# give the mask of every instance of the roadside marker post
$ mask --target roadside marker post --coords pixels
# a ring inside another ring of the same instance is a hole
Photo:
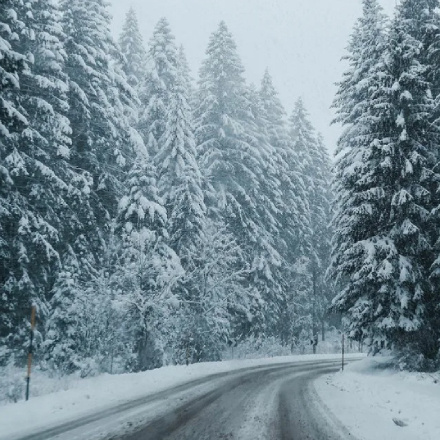
[[[30,378],[31,374],[32,357],[33,353],[33,347],[34,331],[35,327],[36,311],[36,307],[37,306],[33,305],[31,311],[31,324],[30,341],[28,355],[27,371],[26,382],[26,401],[30,400],[29,399]]]
[[[342,371],[344,371],[344,358],[345,352],[344,354],[345,348],[345,335],[343,331],[342,334]]]

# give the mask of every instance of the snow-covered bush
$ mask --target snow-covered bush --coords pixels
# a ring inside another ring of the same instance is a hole
[[[0,370],[0,403],[9,403],[13,402],[15,403],[20,400],[24,397],[25,383],[25,373],[24,369],[19,370],[10,363],[5,367]]]

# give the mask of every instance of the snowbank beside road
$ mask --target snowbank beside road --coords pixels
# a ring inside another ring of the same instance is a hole
[[[201,378],[214,374],[238,370],[251,367],[279,364],[289,362],[306,362],[324,360],[339,359],[340,355],[305,355],[301,356],[290,356],[264,359],[205,363],[195,364],[188,366],[175,366],[162,368],[137,374],[103,375],[93,378],[79,380],[69,383],[70,389],[32,398],[32,381],[31,385],[31,399],[27,402],[21,402],[0,407],[0,439],[4,440],[28,434],[52,427],[71,420],[75,420],[85,416],[131,400],[145,396]],[[348,355],[356,359],[360,354]]]
[[[351,432],[358,440],[380,440],[384,439],[393,440],[440,440],[440,375],[400,372],[390,369],[390,358],[382,357],[374,357],[365,359],[347,366],[344,372],[320,377],[314,384],[316,392],[324,404]]]

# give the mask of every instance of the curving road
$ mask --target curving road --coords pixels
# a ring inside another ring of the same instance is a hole
[[[284,365],[243,373],[226,381],[221,386],[201,395],[155,419],[136,432],[122,437],[115,437],[119,440],[206,440],[225,439],[254,440],[258,439],[271,440],[332,440],[355,439],[352,435],[334,419],[318,400],[311,385],[314,379],[320,375],[337,371],[340,367],[339,363],[328,361],[322,362]]]
[[[20,439],[27,440],[216,440],[337,440],[355,439],[331,414],[317,398],[312,385],[314,379],[320,375],[338,371],[340,363],[336,361],[317,361],[273,365],[248,368],[227,373],[220,373],[190,382],[168,390],[125,403],[91,415]]]

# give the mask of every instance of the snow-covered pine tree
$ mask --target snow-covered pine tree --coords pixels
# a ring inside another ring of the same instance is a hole
[[[184,47],[181,44],[178,49],[178,58],[179,74],[183,80],[186,89],[188,94],[188,101],[190,105],[192,112],[193,110],[194,102],[196,98],[195,93],[194,79],[193,79],[189,65]]]
[[[91,195],[94,199],[93,207],[95,219],[88,221],[95,225],[100,222],[103,228],[108,218],[116,212],[117,202],[121,194],[121,181],[124,168],[133,156],[133,143],[130,135],[130,124],[122,110],[124,105],[121,101],[121,84],[115,81],[115,57],[121,58],[110,32],[110,17],[107,9],[108,5],[104,0],[78,0],[73,3],[67,0],[61,0],[63,19],[62,23],[66,36],[65,48],[67,53],[66,71],[69,76],[69,114],[73,135],[72,162],[78,169],[90,174],[93,179],[92,191]],[[98,231],[94,230],[93,234],[99,237]],[[123,72],[117,72],[119,80]]]
[[[426,315],[433,304],[433,289],[429,280],[430,268],[434,259],[431,209],[439,176],[433,172],[439,141],[439,129],[428,121],[434,105],[427,80],[421,41],[417,39],[412,20],[420,20],[422,16],[429,18],[424,8],[415,7],[415,2],[404,0],[398,7],[390,31],[385,55],[367,70],[362,84],[367,81],[371,84],[359,107],[362,111],[349,128],[352,140],[341,154],[336,168],[337,174],[336,194],[339,209],[335,217],[335,230],[332,270],[341,290],[334,300],[334,306],[348,316],[351,335],[360,339],[367,338],[369,344],[378,348],[388,343],[398,350],[403,349],[416,356],[418,367],[426,367],[438,354],[438,343]],[[365,24],[365,29],[378,28],[377,15],[373,14]],[[379,47],[382,37],[379,33],[375,47]]]
[[[136,90],[142,82],[146,71],[146,51],[143,44],[143,40],[139,28],[138,20],[134,9],[131,7],[127,13],[123,28],[119,40],[119,45],[126,60],[124,64],[124,70],[130,85]]]
[[[344,128],[344,132],[340,139],[338,152],[342,151],[349,145],[351,140],[358,139],[350,130],[359,130],[356,123],[365,110],[371,91],[373,77],[370,73],[382,59],[386,42],[386,28],[387,20],[382,8],[377,0],[363,0],[363,13],[355,25],[347,48],[348,54],[343,58],[349,63],[349,68],[344,74],[332,107],[336,109],[336,117],[334,122],[342,124]]]
[[[261,202],[264,197],[261,175],[265,168],[261,147],[252,128],[254,122],[251,112],[252,105],[243,76],[244,70],[238,55],[236,45],[224,22],[221,22],[217,30],[211,36],[206,53],[207,57],[201,67],[196,111],[196,133],[202,173],[212,189],[206,194],[210,218],[222,218],[242,249],[248,264],[253,265],[248,281],[255,287],[254,282],[258,276],[257,272],[269,279],[271,275],[266,264],[268,260],[277,256],[277,252],[273,249],[272,242],[264,223],[270,216],[262,218],[261,211],[267,206]],[[257,317],[262,311],[261,304],[256,300],[252,311],[247,315],[241,317],[239,333],[246,335],[252,326],[247,317],[253,315],[254,324],[257,324]],[[259,326],[265,319],[260,315],[261,321]],[[256,266],[256,262],[262,263]]]
[[[17,191],[13,190],[15,174],[22,174],[25,168],[19,154],[16,153],[17,139],[28,123],[22,111],[19,98],[20,88],[19,78],[28,68],[28,62],[24,56],[13,49],[12,45],[17,39],[24,25],[18,15],[17,10],[21,3],[14,0],[1,1],[0,8],[0,175],[0,314],[2,318],[0,322],[0,350],[2,360],[7,361],[9,354],[6,350],[7,339],[16,332],[18,323],[23,318],[20,310],[26,309],[29,304],[29,296],[16,295],[20,285],[27,284],[27,279],[20,269],[19,261],[16,257],[19,250],[15,245],[16,231],[10,227],[25,209],[25,203]]]
[[[196,146],[194,137],[191,111],[188,101],[188,93],[183,76],[178,76],[175,81],[170,92],[166,118],[165,132],[160,140],[160,150],[155,158],[159,166],[158,175],[158,187],[168,212],[168,228],[171,246],[178,254],[189,270],[193,269],[191,260],[191,256],[196,253],[197,242],[203,230],[206,209],[202,189],[201,175],[196,158]]]
[[[318,300],[316,281],[318,277],[318,258],[314,241],[314,224],[321,209],[320,201],[315,199],[322,185],[320,172],[317,168],[317,150],[316,133],[310,121],[309,115],[300,97],[296,102],[291,116],[289,120],[289,126],[292,148],[298,162],[298,169],[302,176],[306,189],[307,211],[309,228],[308,233],[304,238],[303,251],[297,262],[296,290],[300,296],[296,299],[296,303],[303,304],[299,313],[303,315],[301,321],[309,323],[307,331],[314,335],[317,333],[316,304]],[[325,183],[329,185],[330,181]]]
[[[292,143],[287,128],[286,113],[279,99],[270,74],[266,69],[260,88],[260,97],[263,114],[270,144],[275,150],[274,158],[276,162],[275,168],[276,176],[280,183],[280,189],[282,196],[282,204],[278,206],[277,218],[281,226],[277,241],[277,247],[283,258],[283,265],[282,269],[286,296],[286,304],[280,309],[279,335],[284,344],[289,344],[292,339],[292,322],[295,318],[289,313],[293,309],[287,305],[295,302],[295,292],[294,285],[295,279],[293,269],[297,260],[304,255],[304,244],[310,233],[308,205],[308,200],[296,151],[292,147]]]
[[[185,78],[185,72],[181,71],[172,84],[168,99],[165,132],[159,141],[160,149],[154,161],[158,164],[158,185],[160,194],[164,200],[168,215],[168,222],[169,244],[180,258],[185,274],[179,284],[178,295],[181,302],[181,311],[190,322],[196,322],[195,316],[204,320],[202,308],[201,271],[205,262],[201,259],[200,248],[202,237],[204,233],[206,210],[202,188],[202,177],[196,159],[196,147],[193,129],[192,115],[188,100],[188,77]],[[209,328],[200,329],[196,326],[191,329],[192,335],[191,341],[203,341],[211,333]],[[207,352],[212,350],[209,343],[199,343],[199,359],[210,360]],[[193,344],[189,340],[181,343],[189,347]],[[186,327],[190,327],[187,322]]]
[[[347,259],[343,260],[344,252],[352,248],[357,241],[358,231],[372,230],[374,218],[367,222],[365,215],[370,209],[367,199],[357,198],[356,193],[363,190],[357,188],[356,182],[360,176],[368,175],[369,171],[364,165],[364,156],[375,137],[370,132],[368,121],[374,91],[379,87],[376,73],[383,60],[386,42],[386,19],[382,9],[377,0],[363,0],[363,14],[354,27],[348,47],[348,53],[345,58],[349,64],[349,68],[344,74],[333,104],[337,114],[335,122],[343,125],[344,130],[338,142],[337,157],[334,185],[335,193],[335,215],[333,223],[334,235],[332,242],[332,260],[329,272],[338,290],[349,287],[350,279],[344,272],[342,265],[350,263]],[[368,335],[360,330],[356,330],[354,325],[350,337],[362,340]],[[362,293],[358,287],[355,294],[361,297]],[[359,260],[358,267],[363,263]],[[366,316],[366,323],[370,317]]]
[[[33,0],[17,3],[17,15],[21,20],[20,38],[16,38],[12,43],[14,50],[23,54],[28,60],[29,69],[19,75],[21,108],[29,124],[17,139],[12,151],[22,165],[21,170],[15,169],[11,194],[16,194],[23,206],[15,212],[15,219],[9,223],[14,237],[15,257],[20,275],[16,274],[17,279],[28,279],[27,283],[18,282],[16,288],[21,285],[15,296],[22,299],[27,298],[28,307],[20,307],[21,313],[27,317],[31,300],[39,306],[39,321],[41,330],[48,313],[47,304],[51,296],[53,282],[61,266],[63,257],[79,228],[80,222],[75,211],[70,208],[82,195],[79,189],[81,178],[69,164],[70,157],[71,131],[69,121],[66,116],[68,110],[67,97],[67,78],[63,70],[65,57],[59,10],[54,0]]]
[[[130,122],[135,119],[133,99],[137,98],[127,83],[125,75],[119,67],[122,57],[110,34],[109,27],[110,20],[105,1],[80,0],[73,3],[65,1],[60,3],[63,14],[61,23],[66,34],[65,45],[66,58],[65,65],[68,81],[67,93],[68,101],[67,115],[72,127],[72,145],[69,163],[76,174],[70,182],[75,191],[69,202],[70,212],[75,214],[77,222],[66,222],[69,234],[65,241],[70,246],[66,255],[67,267],[61,270],[51,293],[53,297],[53,312],[47,323],[49,338],[46,345],[48,357],[60,351],[58,343],[62,344],[62,335],[70,322],[63,323],[61,317],[68,317],[68,321],[80,322],[80,315],[86,316],[93,325],[101,321],[92,317],[99,310],[90,299],[87,292],[94,290],[98,295],[103,306],[110,302],[101,295],[102,275],[105,271],[105,258],[112,217],[116,214],[118,200],[122,194],[122,179],[125,166],[132,161],[136,133],[130,127]],[[87,333],[81,325],[75,325],[76,334],[69,334],[77,353],[76,367],[87,371],[95,361],[94,356],[100,357],[102,336],[97,334],[96,326]],[[66,274],[71,272],[72,267],[76,268],[75,285],[67,283]],[[93,333],[96,337],[94,343],[89,338]],[[77,263],[72,261],[72,254],[78,259]],[[77,316],[68,315],[76,310]]]
[[[349,64],[349,68],[344,74],[333,104],[337,115],[334,122],[342,124],[344,130],[338,142],[337,157],[334,186],[335,190],[335,218],[333,224],[335,233],[332,248],[332,264],[329,273],[334,280],[338,281],[339,271],[336,252],[344,252],[346,245],[348,249],[353,243],[348,243],[351,232],[343,233],[342,226],[351,216],[347,215],[355,202],[352,199],[353,185],[358,176],[369,172],[363,169],[363,154],[374,137],[369,137],[368,129],[364,122],[370,106],[372,93],[378,87],[375,72],[382,61],[386,42],[386,18],[377,0],[363,0],[363,13],[355,25],[347,48],[348,52],[345,58]],[[361,333],[353,332],[352,337],[363,339]],[[343,283],[337,282],[337,287],[341,289]],[[354,230],[358,227],[362,227],[360,220]],[[347,280],[344,275],[341,279]]]
[[[159,146],[160,140],[164,135],[166,128],[167,113],[169,104],[169,94],[178,76],[178,56],[174,37],[171,32],[168,21],[163,17],[157,24],[152,37],[149,43],[147,55],[147,67],[146,74],[140,86],[140,90],[139,94],[141,102],[141,108],[139,124],[139,130],[142,135],[150,156],[154,164],[155,156],[160,150]]]
[[[333,178],[331,161],[324,143],[322,135],[318,133],[316,139],[316,143],[315,148],[311,150],[312,156],[313,174],[312,176],[314,181],[313,194],[309,202],[310,211],[311,241],[314,252],[314,257],[311,261],[311,268],[314,305],[313,315],[316,331],[319,326],[320,328],[322,340],[324,341],[329,307],[334,294],[332,283],[326,280],[326,272],[330,264],[331,256],[331,241],[333,232],[331,228],[333,195],[331,185]]]
[[[262,328],[266,337],[279,336],[280,322],[280,316],[285,306],[287,286],[284,270],[286,265],[279,251],[279,240],[281,235],[282,227],[279,216],[287,209],[286,200],[283,196],[280,181],[280,170],[279,166],[282,160],[277,149],[271,144],[265,110],[262,104],[259,93],[255,86],[252,85],[246,88],[245,97],[248,103],[248,110],[246,114],[245,126],[246,140],[259,151],[260,171],[259,181],[260,187],[259,192],[255,196],[257,200],[254,217],[259,220],[260,227],[266,235],[262,239],[253,249],[253,260],[251,268],[254,273],[253,281],[254,285],[259,291],[264,301],[263,313],[264,317],[264,324]]]
[[[163,362],[163,347],[167,342],[162,339],[169,311],[177,302],[172,292],[174,286],[183,273],[178,256],[168,245],[167,220],[166,210],[158,193],[154,170],[146,156],[139,154],[130,172],[126,181],[127,193],[120,200],[116,231],[122,233],[123,247],[120,266],[117,275],[119,286],[117,295],[122,308],[126,311],[127,343],[133,352],[133,362],[129,367],[136,372],[161,366]]]
[[[191,268],[190,256],[196,252],[198,238],[202,234],[206,208],[204,202],[204,196],[201,188],[202,180],[196,157],[196,147],[191,110],[188,100],[187,79],[181,71],[169,84],[171,88],[168,95],[168,103],[165,119],[165,130],[159,141],[160,148],[154,160],[158,165],[158,184],[159,192],[167,208],[168,218],[168,228],[171,246]]]

